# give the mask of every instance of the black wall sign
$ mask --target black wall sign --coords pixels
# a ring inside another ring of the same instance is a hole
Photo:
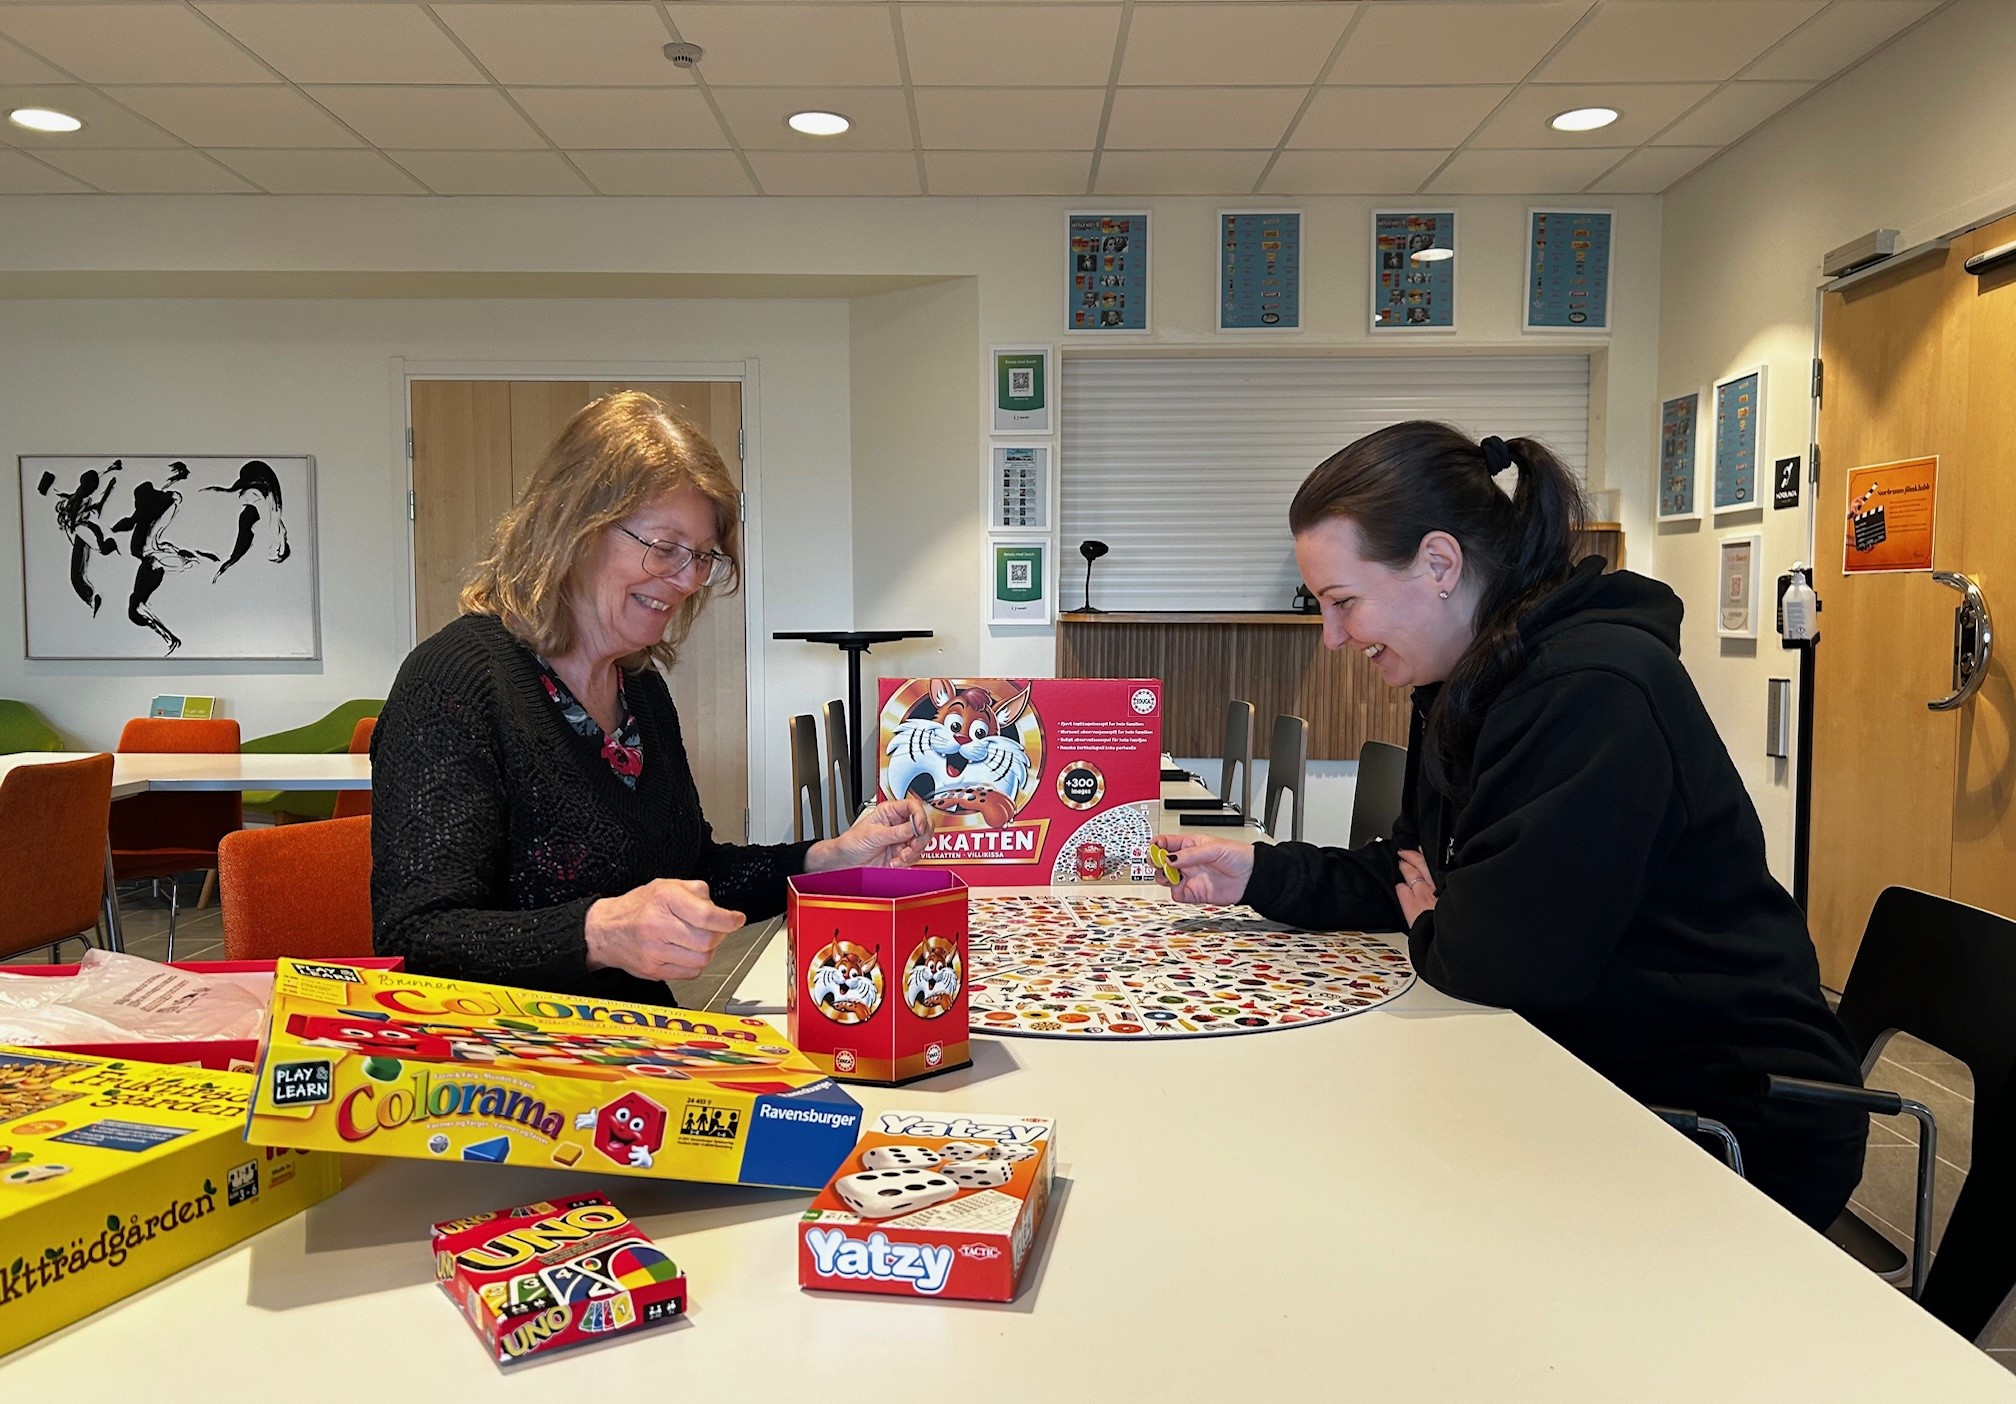
[[[1801,458],[1796,456],[1776,460],[1774,466],[1773,509],[1784,509],[1798,506],[1800,498],[1800,476]]]

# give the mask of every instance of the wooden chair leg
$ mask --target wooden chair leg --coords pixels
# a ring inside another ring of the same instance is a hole
[[[208,909],[215,895],[218,874],[216,869],[211,869],[206,871],[204,882],[197,905],[198,910]]]

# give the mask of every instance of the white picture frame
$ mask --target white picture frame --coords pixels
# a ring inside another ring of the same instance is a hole
[[[1461,260],[1460,225],[1454,208],[1415,208],[1376,208],[1369,213],[1367,327],[1370,334],[1381,337],[1421,337],[1454,336],[1459,330],[1460,265]],[[1379,312],[1391,289],[1382,285],[1382,273],[1396,272],[1403,275],[1424,270],[1410,266],[1413,250],[1402,250],[1409,261],[1394,269],[1382,265],[1386,252],[1380,248],[1381,220],[1434,218],[1440,227],[1429,236],[1438,241],[1430,247],[1449,247],[1453,256],[1426,271],[1434,277],[1421,288],[1428,301],[1422,311],[1432,317],[1435,291],[1441,270],[1446,268],[1448,323],[1380,322]],[[1449,239],[1445,246],[1438,242],[1445,231]]]
[[[1710,393],[1698,388],[1661,401],[1657,418],[1654,460],[1656,473],[1655,516],[1658,522],[1698,522],[1702,515],[1702,422],[1705,406],[1712,402]],[[1669,453],[1675,457],[1675,468],[1683,454],[1686,472],[1685,489],[1676,496],[1669,488]],[[1669,444],[1669,419],[1673,432],[1684,435],[1684,446]]]
[[[1709,462],[1707,487],[1712,514],[1720,516],[1761,510],[1770,479],[1767,442],[1768,367],[1760,362],[1715,380],[1702,412]],[[1724,438],[1723,407],[1726,396],[1735,410],[1735,398],[1748,394],[1748,428],[1733,428],[1730,438]],[[1742,486],[1741,446],[1731,439],[1747,438],[1750,456],[1747,488]],[[1746,389],[1744,383],[1754,378],[1754,389]]]
[[[988,530],[994,533],[1046,534],[1050,532],[1054,491],[1055,456],[1052,442],[1006,440],[989,443],[987,458]]]
[[[1046,437],[1052,434],[1057,421],[1055,411],[1058,393],[1054,348],[1048,344],[997,345],[990,348],[989,373],[989,428],[994,435]],[[1027,396],[1016,393],[1027,383],[1033,393]],[[1034,404],[1016,404],[1023,399],[1033,400]]]
[[[1064,306],[1062,323],[1065,337],[1079,340],[1120,339],[1153,335],[1153,236],[1151,212],[1144,208],[1068,209],[1064,215]],[[1095,261],[1088,274],[1096,281],[1084,287],[1073,282],[1083,271],[1076,261],[1085,250],[1074,248],[1074,224],[1080,220],[1133,221],[1126,233],[1098,234],[1098,239],[1125,238],[1129,245],[1109,252],[1139,259],[1139,263],[1124,270],[1107,270],[1102,264],[1109,251],[1103,248],[1091,250]],[[1109,309],[1123,314],[1122,325],[1080,325],[1074,314],[1087,308],[1081,299],[1089,291],[1095,300],[1089,309],[1101,318]],[[1140,298],[1141,325],[1124,325],[1124,316],[1136,295]],[[1131,281],[1110,287],[1098,286],[1097,277],[1122,275]],[[1104,303],[1109,294],[1122,300],[1110,309]]]
[[[1307,215],[1299,208],[1263,207],[1254,209],[1224,208],[1217,211],[1214,298],[1217,332],[1235,337],[1248,335],[1271,336],[1292,335],[1302,331],[1302,254],[1306,244]],[[1285,218],[1294,220],[1292,247],[1281,250],[1284,277],[1288,280],[1290,290],[1284,297],[1286,315],[1278,325],[1240,326],[1227,324],[1227,284],[1232,272],[1228,266],[1227,221],[1234,218],[1245,219]]]
[[[1527,209],[1522,237],[1524,248],[1524,280],[1522,284],[1521,313],[1522,332],[1536,336],[1603,339],[1610,336],[1616,277],[1616,211],[1612,208],[1592,206],[1535,206]],[[1598,216],[1606,221],[1603,236],[1602,286],[1603,306],[1601,320],[1581,325],[1564,326],[1533,322],[1533,297],[1539,274],[1536,262],[1535,224],[1543,216]]]
[[[990,536],[986,556],[988,619],[989,625],[1048,626],[1054,622],[1056,610],[1056,551],[1048,535],[1020,535]],[[1034,598],[1012,598],[1017,592],[1034,592]],[[1017,576],[1018,567],[1025,568],[1025,573]]]
[[[1723,537],[1718,542],[1718,566],[1716,631],[1719,638],[1756,639],[1759,633],[1760,597],[1762,586],[1762,533],[1746,532]]]
[[[205,661],[312,660],[320,658],[315,472],[312,455],[262,454],[29,454],[17,458],[27,658]]]

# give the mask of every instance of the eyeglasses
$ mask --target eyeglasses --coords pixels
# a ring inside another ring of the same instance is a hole
[[[645,547],[644,567],[648,573],[660,579],[675,580],[697,566],[702,570],[701,586],[710,588],[725,584],[732,570],[732,561],[726,554],[716,551],[701,552],[680,543],[653,541],[642,537],[619,524],[617,529]]]

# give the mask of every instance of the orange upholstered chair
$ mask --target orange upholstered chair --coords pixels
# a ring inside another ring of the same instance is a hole
[[[110,828],[114,876],[121,881],[173,877],[181,872],[218,867],[217,846],[224,835],[243,827],[242,793],[235,791],[193,793],[147,793],[119,800],[111,807]],[[142,718],[129,721],[122,730],[119,753],[236,754],[241,737],[237,720]],[[172,960],[179,899],[171,881],[167,953]]]
[[[371,790],[339,791],[336,796],[333,817],[340,818],[369,815],[371,811]],[[369,754],[376,717],[366,717],[357,721],[353,729],[348,749],[350,754]]]
[[[71,939],[96,928],[105,889],[105,848],[114,759],[107,753],[72,761],[16,766],[0,783],[0,851],[9,855],[7,887],[0,908],[0,957]]]
[[[282,957],[325,959],[373,955],[370,895],[371,821],[368,815],[317,822],[244,830],[225,836],[219,848],[225,959],[266,960]]]

